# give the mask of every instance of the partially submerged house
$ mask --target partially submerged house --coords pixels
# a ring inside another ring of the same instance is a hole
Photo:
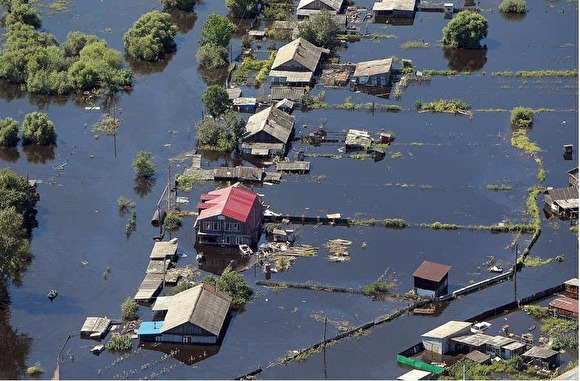
[[[529,350],[522,354],[523,360],[527,363],[550,369],[553,369],[560,365],[560,361],[559,352],[553,350],[546,347],[542,347],[534,346]]]
[[[296,118],[279,109],[273,105],[251,116],[246,125],[246,131],[242,138],[242,153],[257,156],[285,156],[290,138],[293,133],[295,120]]]
[[[270,96],[271,100],[275,102],[287,99],[296,103],[301,103],[306,92],[304,87],[275,86],[271,88],[271,92]]]
[[[312,84],[314,74],[318,67],[321,56],[323,52],[328,53],[328,50],[316,46],[303,38],[297,38],[279,49],[272,65],[269,76],[272,80],[272,85],[303,86],[308,86]]]
[[[455,337],[451,339],[451,350],[455,352],[464,353],[472,353],[475,351],[485,355],[491,356],[492,358],[499,357],[503,359],[509,359],[517,355],[521,355],[526,349],[526,345],[512,338],[498,335],[494,336],[488,335],[481,333],[475,333],[477,334],[472,334]],[[483,356],[477,356],[483,360],[484,360]]]
[[[166,342],[192,344],[219,344],[223,337],[231,303],[231,298],[220,293],[212,287],[206,284],[201,284],[171,296],[165,296],[157,298],[152,310],[160,316],[163,320],[143,322],[137,332],[140,340],[146,342]]]
[[[201,196],[201,202],[197,204],[198,216],[194,224],[198,242],[208,244],[228,246],[236,246],[241,244],[256,245],[261,235],[262,221],[264,207],[259,196],[238,184],[226,188],[215,190]]]
[[[563,293],[568,297],[578,300],[578,278],[574,278],[569,280],[568,280],[563,283],[564,287],[564,289]]]
[[[455,337],[466,335],[470,332],[471,326],[471,322],[454,321],[450,321],[421,335],[423,345],[426,350],[439,354],[445,354],[454,349],[451,339]]]
[[[345,0],[300,0],[299,4],[298,4],[296,13],[298,19],[308,18],[313,15],[319,14],[324,11],[330,13],[328,14],[335,15],[341,13],[345,10],[346,2]]]
[[[379,22],[386,19],[394,19],[399,18],[406,19],[410,19],[414,18],[415,14],[416,6],[416,0],[381,0],[383,1],[375,2],[372,8],[375,17],[375,21]]]
[[[446,294],[448,287],[448,273],[451,267],[447,265],[439,264],[427,261],[423,261],[413,274],[414,280],[414,288],[418,295],[424,296],[435,297]]]
[[[567,171],[569,186],[566,188],[556,188],[548,187],[544,193],[544,197],[545,209],[549,210],[551,214],[553,214],[561,218],[578,218],[578,210],[579,206],[578,199],[578,167],[577,167]]]
[[[368,131],[352,129],[349,129],[346,136],[345,143],[345,147],[346,151],[357,151],[366,150],[372,146],[374,139],[369,135]]]
[[[550,302],[548,306],[548,310],[553,312],[557,316],[568,318],[577,319],[579,315],[578,314],[579,309],[578,306],[578,300],[567,297],[560,297]]]
[[[356,67],[351,79],[351,86],[359,85],[375,87],[376,86],[381,86],[386,87],[391,85],[391,70],[393,59],[391,58],[385,58],[387,59],[382,59],[360,62],[356,64]]]

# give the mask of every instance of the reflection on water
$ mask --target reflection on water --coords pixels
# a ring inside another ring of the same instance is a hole
[[[55,146],[28,145],[23,146],[23,150],[26,156],[28,162],[36,164],[44,164],[55,159]]]
[[[196,345],[173,343],[153,343],[145,342],[138,345],[144,349],[158,351],[166,354],[187,365],[192,365],[218,353],[220,349],[220,346],[214,345]]]
[[[153,178],[137,178],[136,177],[135,182],[134,190],[137,195],[142,198],[146,197],[150,192],[152,188],[155,184],[157,179]]]
[[[227,67],[215,69],[210,69],[199,66],[198,71],[200,78],[205,82],[207,86],[216,85],[221,85],[226,82],[227,76]]]
[[[249,256],[242,256],[237,246],[233,247],[223,247],[196,243],[194,247],[198,254],[197,258],[200,270],[206,271],[216,275],[221,275],[227,266],[231,266],[234,271],[244,271],[253,265],[256,259],[255,255]]]
[[[20,99],[25,97],[27,93],[20,86],[16,84],[11,84],[6,82],[0,81],[0,98],[1,98],[9,102],[15,99]]]
[[[163,60],[154,62],[142,61],[132,59],[129,55],[125,54],[124,58],[134,72],[140,74],[153,74],[162,72],[166,68],[168,64],[171,60],[175,54],[167,54]]]
[[[180,34],[185,34],[189,32],[194,26],[197,19],[197,15],[192,12],[188,12],[180,11],[176,10],[169,13],[171,17],[171,21],[177,26],[177,32]]]
[[[501,18],[507,21],[521,21],[526,17],[526,13],[508,13],[500,12]]]
[[[463,49],[443,48],[444,58],[448,60],[448,69],[460,72],[471,72],[481,70],[487,62],[487,49]]]
[[[26,334],[20,333],[12,328],[10,321],[10,314],[9,310],[0,308],[0,379],[19,379],[25,371],[27,367],[27,360],[32,342],[32,338]]]
[[[4,160],[5,161],[13,163],[15,162],[19,159],[20,155],[16,147],[0,147],[0,159]]]

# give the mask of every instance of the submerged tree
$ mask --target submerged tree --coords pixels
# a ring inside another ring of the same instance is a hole
[[[40,112],[31,112],[26,115],[22,125],[22,144],[25,145],[31,144],[48,145],[55,145],[56,143],[57,136],[53,122],[49,119],[47,114]]]
[[[176,27],[172,22],[169,14],[155,10],[141,16],[125,34],[124,39],[125,47],[128,55],[135,60],[152,61],[158,61],[164,59],[165,55],[174,52],[176,45],[174,39],[176,32]]]
[[[211,13],[206,21],[204,22],[202,30],[202,37],[199,41],[200,45],[211,44],[226,47],[229,43],[232,35],[236,29],[235,25],[226,18],[216,13]]]
[[[212,85],[207,87],[202,96],[202,101],[206,110],[212,117],[216,118],[224,114],[232,105],[232,101],[229,97],[227,92],[223,86],[217,85]]]
[[[202,46],[200,48],[196,53],[196,58],[199,64],[204,67],[210,69],[214,69],[228,66],[228,51],[225,47],[209,43]]]
[[[304,22],[299,25],[299,36],[307,40],[311,43],[317,46],[329,49],[331,49],[337,45],[336,35],[338,34],[340,29],[330,13],[326,11],[322,11],[321,13],[315,15],[307,21]]]
[[[228,295],[232,298],[232,304],[238,307],[243,306],[253,293],[252,287],[245,281],[243,276],[234,271],[229,265],[223,272],[219,278],[216,278],[209,276],[205,278],[204,282],[216,288],[216,290],[224,293]]]
[[[468,11],[460,11],[443,29],[443,44],[452,48],[477,49],[481,47],[480,42],[483,38],[487,37],[488,29],[488,23],[485,17],[476,12]]]
[[[4,119],[0,119],[0,146],[5,147],[16,147],[20,139],[18,135],[19,131],[19,123],[14,119],[9,117]]]
[[[156,168],[150,159],[152,153],[145,151],[139,151],[136,156],[132,163],[135,172],[138,178],[142,178],[146,179],[154,176],[156,172]]]
[[[527,4],[525,0],[503,0],[499,7],[500,12],[507,13],[525,14],[527,11]]]
[[[160,0],[162,6],[164,11],[171,11],[175,10],[186,11],[192,11],[192,9],[195,3],[195,0]]]
[[[259,10],[259,5],[261,5],[261,0],[226,0],[226,5],[231,16],[234,18],[242,19],[253,18],[258,14]]]

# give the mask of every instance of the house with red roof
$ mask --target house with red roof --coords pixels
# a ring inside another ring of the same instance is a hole
[[[198,216],[194,224],[198,243],[226,246],[236,246],[241,244],[256,245],[260,239],[261,233],[264,207],[259,196],[242,186],[239,183],[229,187],[212,191],[201,195],[201,201],[197,204]]]

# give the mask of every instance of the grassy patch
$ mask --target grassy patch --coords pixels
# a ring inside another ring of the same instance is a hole
[[[511,112],[510,121],[512,126],[517,127],[528,128],[532,126],[534,118],[533,113],[533,109],[519,106],[513,108]]]
[[[311,96],[309,91],[307,94],[305,94],[302,100],[302,102],[305,108],[310,109],[318,109],[327,108],[328,106],[326,102],[325,104],[325,91],[321,91],[320,93],[315,96]]]
[[[398,151],[393,153],[392,153],[390,157],[392,158],[390,159],[399,159],[404,157],[402,153]]]
[[[429,46],[430,45],[421,41],[415,40],[413,41],[407,41],[402,44],[401,45],[401,49],[405,50],[409,49],[420,48],[428,48]]]
[[[461,113],[466,113],[470,109],[470,105],[458,99],[453,99],[449,100],[445,99],[441,99],[425,103],[421,100],[417,100],[416,106],[419,111],[428,111],[446,113],[452,113],[456,114]]]
[[[424,223],[420,225],[420,227],[433,229],[438,230],[456,230],[461,229],[461,226],[456,224],[448,224],[437,221],[430,224],[426,224]]]
[[[397,37],[396,35],[388,34],[371,34],[367,37],[374,39],[396,39]]]
[[[30,376],[36,376],[41,374],[44,373],[44,370],[41,365],[40,362],[36,362],[33,366],[28,367],[26,370],[27,375]]]
[[[491,76],[496,76],[511,77],[513,76],[526,78],[529,77],[578,77],[578,69],[573,69],[571,70],[548,70],[526,71],[516,71],[518,72],[507,71],[493,72]]]
[[[513,131],[511,139],[511,145],[516,148],[520,149],[526,153],[530,154],[534,154],[540,151],[540,149],[538,145],[530,140],[527,136],[526,131],[522,130]]]
[[[577,225],[573,225],[575,226],[572,226],[568,229],[571,231],[577,234],[579,233],[579,226]]]
[[[512,187],[510,186],[505,185],[501,184],[488,184],[486,187],[487,190],[494,191],[507,191],[512,190]]]
[[[407,222],[405,220],[398,218],[394,218],[396,219],[384,219],[382,224],[386,227],[397,228],[404,228],[408,226]]]
[[[459,74],[457,73],[460,73],[455,70],[437,70],[429,69],[423,71],[423,74],[429,76],[453,76]]]
[[[537,257],[529,256],[525,259],[524,263],[526,267],[538,267],[551,263],[553,260],[553,258],[541,259],[543,258]]]
[[[379,109],[382,111],[391,112],[398,112],[402,111],[402,110],[401,106],[397,105],[390,105],[386,104],[384,105],[379,105]]]
[[[57,0],[49,5],[48,7],[53,11],[64,11],[68,9],[69,5],[69,1],[67,0]]]
[[[396,285],[388,283],[378,282],[374,282],[369,284],[362,287],[362,291],[364,295],[368,296],[372,296],[378,294],[386,293],[393,289]]]

